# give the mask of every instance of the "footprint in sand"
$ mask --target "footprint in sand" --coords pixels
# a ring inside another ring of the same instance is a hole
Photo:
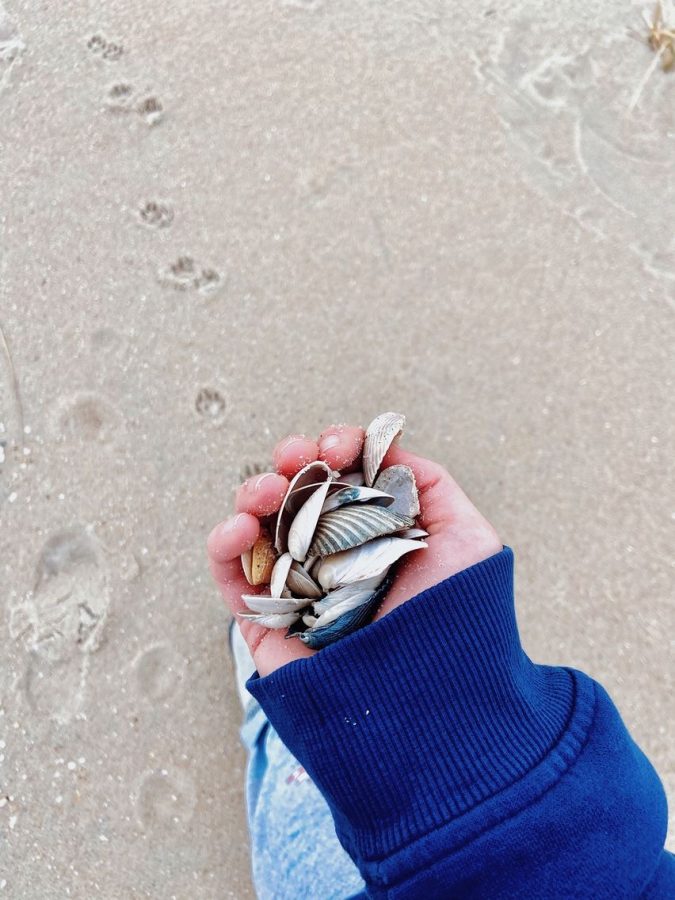
[[[184,658],[167,642],[159,642],[144,649],[134,660],[133,666],[138,692],[149,702],[154,703],[165,700],[177,690],[184,676],[186,663]]]
[[[24,686],[28,702],[33,709],[64,724],[78,713],[83,703],[91,655],[96,651],[102,640],[110,602],[108,576],[99,542],[91,529],[75,526],[54,533],[44,545],[37,564],[35,586],[10,612],[10,634],[13,639],[23,641],[27,654]]]
[[[60,403],[57,409],[54,422],[54,432],[58,440],[73,440],[105,444],[110,442],[120,430],[122,417],[113,405],[103,396],[93,392],[81,392],[66,398]]]
[[[118,61],[125,51],[122,44],[111,41],[99,34],[95,34],[87,40],[87,47],[91,54],[108,62]]]
[[[196,801],[196,793],[193,781],[187,773],[178,769],[155,769],[142,775],[132,795],[139,825],[146,831],[156,832],[186,825],[192,818]]]
[[[203,295],[209,295],[215,292],[221,286],[223,279],[220,273],[214,269],[200,265],[191,256],[185,255],[180,257],[173,263],[166,267],[161,268],[158,272],[158,280],[163,286],[172,288],[178,291],[196,291]]]
[[[140,223],[149,228],[156,229],[161,229],[169,227],[173,223],[174,212],[171,206],[165,203],[158,201],[148,201],[139,208],[137,212],[138,219]]]
[[[125,82],[117,82],[108,87],[104,100],[105,106],[110,112],[120,114],[135,114],[139,117],[149,126],[155,126],[162,121],[164,114],[164,108],[161,100],[149,91],[138,92],[131,83]]]

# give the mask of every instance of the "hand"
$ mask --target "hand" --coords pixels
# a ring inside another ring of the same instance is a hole
[[[503,547],[495,531],[442,466],[404,450],[394,443],[383,461],[383,467],[403,463],[413,469],[418,487],[421,511],[416,523],[428,532],[427,547],[405,556],[397,565],[395,579],[374,619],[380,618],[415,595],[454,574],[499,552]],[[277,445],[273,454],[276,471],[253,477],[244,482],[237,492],[235,506],[237,514],[214,528],[207,541],[210,570],[233,614],[246,609],[240,594],[253,592],[243,573],[240,555],[254,545],[260,530],[259,517],[272,515],[279,509],[291,477],[305,465],[318,458],[325,461],[334,469],[344,472],[357,468],[364,438],[362,427],[334,426],[321,433],[318,443],[300,435],[290,435]],[[260,675],[265,676],[288,662],[314,654],[299,639],[285,639],[286,629],[273,630],[236,617]]]

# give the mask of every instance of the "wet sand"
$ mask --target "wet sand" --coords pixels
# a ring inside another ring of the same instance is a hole
[[[516,552],[519,620],[526,650],[537,661],[577,666],[602,681],[675,797],[672,721],[673,531],[675,240],[673,236],[675,75],[649,68],[654,54],[627,31],[646,32],[637,3],[613,13],[578,2],[559,12],[533,2],[388,5],[291,0],[251,4],[112,2],[103,10],[81,0],[49,6],[29,0],[3,0],[0,16],[0,529],[2,579],[0,694],[0,898],[251,897],[242,786],[244,758],[237,742],[239,712],[226,646],[227,616],[206,573],[204,542],[211,525],[226,515],[245,464],[266,464],[273,442],[291,430],[316,434],[332,421],[364,422],[390,407],[407,414],[406,444],[446,464]]]

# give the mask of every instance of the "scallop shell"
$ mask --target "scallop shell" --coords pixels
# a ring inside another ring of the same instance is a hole
[[[365,545],[333,554],[323,559],[318,570],[317,578],[323,589],[327,591],[339,586],[368,578],[381,573],[404,555],[410,552],[428,546],[422,541],[391,537],[381,537]]]
[[[277,558],[270,534],[266,530],[262,530],[251,551],[251,573],[250,584],[255,585],[268,584]]]
[[[363,486],[346,486],[332,493],[330,493],[323,505],[322,514],[333,510],[345,505],[358,502],[371,502],[383,506],[389,506],[394,503],[395,499],[393,495],[388,494],[383,491]]]
[[[314,580],[302,564],[294,560],[291,565],[286,581],[286,585],[292,593],[300,597],[311,599],[316,599],[322,597],[322,590]]]
[[[316,461],[309,464],[299,471],[291,481],[278,513],[275,536],[275,546],[278,552],[283,554],[287,549],[288,534],[295,515],[307,498],[302,490],[313,485],[317,487],[325,481],[331,481],[333,477],[333,472],[327,464],[321,461]]]
[[[305,502],[296,515],[289,530],[287,542],[290,553],[295,560],[302,562],[306,559],[321,514],[321,510],[331,483],[327,480],[315,490]]]
[[[366,486],[373,486],[382,462],[389,448],[394,440],[403,430],[405,423],[405,416],[392,412],[387,412],[376,417],[370,424],[366,432],[363,451],[363,470]]]
[[[242,599],[246,605],[248,609],[255,613],[262,614],[289,614],[292,612],[297,612],[309,606],[311,602],[305,599],[289,598],[285,598],[263,595],[242,595]]]
[[[367,505],[343,506],[321,516],[316,527],[312,544],[309,550],[311,555],[317,554],[324,557],[361,545],[378,537],[399,531],[412,525],[414,520],[396,514],[383,507]]]

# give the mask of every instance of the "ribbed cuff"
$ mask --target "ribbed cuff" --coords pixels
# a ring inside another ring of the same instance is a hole
[[[517,780],[540,761],[562,733],[573,703],[573,683],[567,670],[533,665],[521,648],[514,612],[512,551],[507,549],[419,594],[384,617],[308,659],[298,660],[261,679],[256,672],[246,684],[287,746],[300,761],[330,804],[340,838],[351,854],[365,861],[381,858],[454,819]]]

